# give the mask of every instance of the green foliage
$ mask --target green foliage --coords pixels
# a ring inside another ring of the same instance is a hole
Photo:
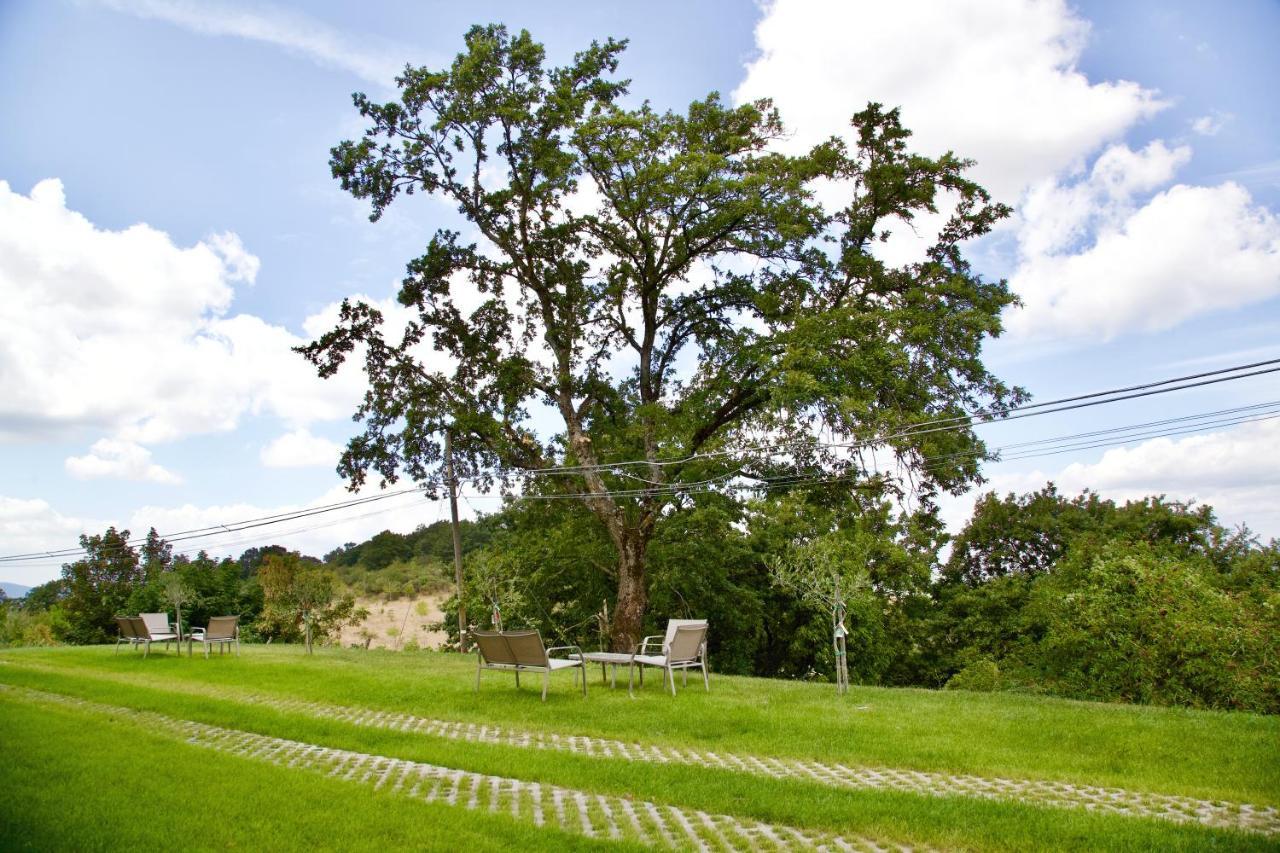
[[[14,602],[0,602],[0,647],[25,646],[50,646],[60,644],[68,636],[71,626],[62,608],[56,604],[45,609],[36,609],[19,606]]]
[[[65,594],[62,605],[66,614],[68,625],[66,636],[70,643],[101,643],[115,633],[114,617],[124,613],[132,591],[143,584],[146,577],[136,549],[129,545],[130,531],[110,528],[100,536],[81,535],[80,544],[87,554],[83,559],[63,566],[62,577]]]
[[[1280,662],[1274,653],[1280,626],[1275,605],[1280,595],[1273,591],[1271,606],[1257,606],[1213,584],[1214,571],[1200,560],[1175,558],[1146,543],[1110,543],[1097,553],[1084,552],[1069,559],[1036,590],[1032,609],[1045,625],[1034,662],[1042,668],[1049,687],[1069,696],[1280,713]]]
[[[439,591],[452,585],[452,567],[432,561],[425,562],[415,556],[412,560],[395,562],[378,571],[371,571],[358,564],[338,567],[336,573],[346,587],[358,596],[382,598],[385,602]]]
[[[412,545],[405,538],[389,531],[383,531],[375,536],[363,545],[360,555],[360,561],[366,568],[375,571],[385,568],[395,562],[407,560],[413,555]]]
[[[66,596],[67,590],[65,581],[60,577],[38,586],[30,590],[20,603],[23,608],[33,611],[40,611],[47,610],[58,604]]]
[[[1274,653],[1280,585],[1280,545],[1260,546],[1246,529],[1228,531],[1216,523],[1212,510],[1154,497],[1119,505],[1088,493],[1068,500],[1050,487],[1023,497],[989,495],[979,501],[973,519],[960,536],[937,585],[923,680],[940,685],[976,660],[997,662],[1004,682],[1079,698],[1280,712],[1280,665]]]
[[[338,593],[339,578],[331,570],[309,565],[295,551],[284,555],[270,554],[262,561],[257,577],[263,592],[264,606],[258,629],[266,636],[289,640],[303,639],[308,653],[312,652],[315,639],[327,640],[343,624],[357,624],[367,617],[367,611],[356,607],[353,595]]]
[[[944,687],[949,690],[963,690],[977,692],[991,692],[1001,689],[1001,675],[998,665],[990,659],[982,658],[967,665],[948,680]]]
[[[890,449],[922,496],[961,488],[976,475],[985,449],[973,432],[902,430],[913,423],[1016,402],[1024,396],[991,376],[981,360],[982,341],[1001,332],[1000,312],[1014,300],[1005,284],[975,275],[959,249],[1011,212],[964,175],[970,163],[949,153],[933,159],[912,152],[898,112],[873,104],[853,116],[855,146],[832,140],[794,158],[773,150],[786,131],[768,100],[729,107],[715,92],[676,113],[626,104],[626,83],[614,78],[624,43],[593,43],[562,67],[546,67],[544,50],[529,34],[494,25],[469,30],[463,53],[446,69],[406,67],[395,101],[353,97],[367,129],[331,149],[331,172],[378,220],[400,194],[429,193],[455,205],[481,239],[465,244],[460,233],[441,229],[408,268],[398,299],[416,313],[406,330],[384,330],[382,313],[366,303],[343,303],[337,327],[299,350],[328,378],[359,351],[370,389],[356,413],[365,430],[349,442],[338,469],[356,487],[372,473],[389,483],[404,475],[433,488],[442,485],[442,432],[449,427],[460,474],[488,488],[513,468],[579,465],[574,474],[523,488],[581,498],[606,542],[609,558],[590,587],[612,585],[613,645],[625,648],[645,626],[652,546],[698,502],[680,483],[800,474],[869,478],[871,463],[814,445],[814,432],[853,438],[891,432]],[[953,212],[921,262],[895,269],[873,251],[888,229],[938,211],[940,193],[955,201]],[[765,450],[735,457],[704,455],[762,433],[790,447],[786,465]],[[556,412],[565,429],[545,447],[531,428],[531,411],[542,404]],[[819,181],[848,191],[842,203],[825,208],[813,191]],[[420,359],[425,343],[450,356],[448,372]],[[637,471],[614,471],[609,459],[647,459],[638,490]],[[659,457],[691,461],[658,466]]]

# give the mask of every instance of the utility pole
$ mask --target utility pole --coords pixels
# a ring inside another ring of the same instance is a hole
[[[448,489],[451,515],[451,524],[455,571],[456,592],[458,604],[458,630],[460,651],[465,652],[467,648],[465,607],[463,594],[462,554],[456,490],[456,480],[454,472],[450,430],[446,428],[444,445],[445,453],[445,475]]]

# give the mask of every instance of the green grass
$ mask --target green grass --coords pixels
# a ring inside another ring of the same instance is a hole
[[[300,741],[673,804],[800,827],[973,849],[1275,849],[1261,836],[1024,804],[879,791],[854,791],[693,766],[628,762],[391,732],[282,712],[242,702],[246,694],[267,694],[539,731],[582,734],[720,751],[1014,778],[1052,779],[1268,805],[1280,804],[1280,720],[1271,717],[1072,702],[1025,696],[855,688],[842,700],[827,686],[716,676],[709,696],[692,683],[673,700],[653,679],[635,699],[601,685],[596,668],[587,700],[575,693],[569,675],[558,675],[545,706],[530,686],[517,693],[509,676],[486,673],[480,694],[474,693],[474,659],[434,653],[403,654],[324,649],[310,660],[293,647],[246,647],[244,657],[204,659],[153,653],[150,659],[102,648],[15,650],[0,653],[0,681]],[[439,826],[461,827],[506,846],[519,836],[562,848],[563,839],[507,819],[399,800],[356,786],[197,749],[114,722],[110,747],[74,719],[93,715],[69,708],[52,713],[7,700],[0,723],[0,785],[18,791],[49,761],[65,769],[41,778],[42,800],[16,817],[24,832],[47,847],[81,847],[99,825],[87,818],[80,830],[58,818],[58,803],[68,799],[127,824],[115,834],[155,831],[136,825],[162,811],[169,834],[195,846],[218,826],[183,809],[190,796],[153,791],[159,801],[138,812],[110,781],[114,761],[100,750],[138,750],[141,767],[166,766],[183,779],[197,777],[211,760],[231,768],[225,776],[283,794],[269,808],[287,826],[342,824],[319,835],[383,833],[384,821],[397,824],[393,836],[416,848],[429,847]],[[247,820],[233,846],[251,846],[264,809],[251,805],[242,787],[220,800]],[[305,846],[302,833],[265,846]],[[340,818],[318,816],[340,802]],[[9,849],[8,817],[0,848]]]
[[[510,820],[382,795],[366,788],[222,755],[151,734],[125,721],[101,719],[62,709],[38,708],[0,696],[0,776],[5,794],[0,804],[0,850],[345,850],[349,851],[426,850],[501,850],[519,846],[540,850],[570,850],[594,847],[579,837],[556,831],[532,834]]]

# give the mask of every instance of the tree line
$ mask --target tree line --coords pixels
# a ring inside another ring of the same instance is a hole
[[[932,510],[905,511],[832,484],[742,501],[707,492],[660,530],[652,548],[647,633],[660,633],[667,618],[710,619],[710,658],[716,672],[834,681],[839,667],[831,637],[831,615],[776,572],[778,561],[816,552],[844,578],[845,667],[852,683],[1024,691],[1076,698],[1280,712],[1280,545],[1219,524],[1211,508],[1154,497],[1119,504],[1090,492],[1066,497],[1051,484],[1027,495],[983,495],[966,527],[949,538]],[[385,530],[362,544],[348,543],[318,560],[275,546],[249,549],[237,559],[178,555],[153,530],[139,547],[128,545],[128,530],[83,537],[86,557],[64,567],[61,577],[0,608],[0,644],[95,643],[114,638],[114,615],[172,610],[167,590],[177,578],[189,592],[182,606],[187,625],[204,625],[209,616],[239,614],[248,639],[294,642],[330,638],[338,626],[361,616],[338,572],[386,573],[397,559],[444,566],[452,557],[447,523],[436,523],[403,535]],[[608,648],[613,598],[611,544],[588,510],[575,502],[524,500],[463,524],[466,609],[476,627],[490,628],[496,611],[505,627],[534,626],[550,639]],[[456,647],[456,599],[448,597],[444,625]]]
[[[239,615],[242,640],[304,642],[310,652],[314,639],[328,637],[341,625],[364,617],[335,573],[318,560],[276,545],[246,549],[239,558],[215,558],[200,550],[194,557],[173,553],[172,546],[151,529],[140,544],[131,543],[131,531],[109,527],[102,535],[82,535],[79,542],[86,556],[63,566],[60,577],[31,590],[22,600],[6,602],[0,612],[0,645],[94,644],[112,641],[117,635],[116,617],[164,611],[180,622],[183,633],[206,625],[212,616]]]
[[[1119,504],[1090,492],[1065,497],[1051,484],[1027,495],[984,495],[961,533],[948,538],[933,511],[901,512],[885,501],[850,498],[846,487],[812,487],[744,502],[704,494],[660,531],[652,545],[647,633],[660,633],[668,617],[710,619],[710,657],[716,672],[834,681],[840,668],[832,638],[832,611],[777,571],[779,562],[818,561],[843,578],[842,643],[849,680],[860,684],[1021,691],[1087,699],[1280,712],[1280,542],[1263,543],[1246,529],[1219,525],[1212,508],[1153,497]],[[549,638],[607,646],[607,612],[613,606],[610,544],[588,512],[567,501],[522,501],[480,522],[493,527],[487,544],[467,556],[467,614],[488,614],[498,608],[504,625],[535,625]]]

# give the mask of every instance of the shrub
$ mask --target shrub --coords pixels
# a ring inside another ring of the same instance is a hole
[[[1066,560],[1061,570],[1037,592],[1036,608],[1046,623],[1038,661],[1053,691],[1084,698],[1247,710],[1269,713],[1280,711],[1280,666],[1274,654],[1275,613],[1265,605],[1215,586],[1217,571],[1206,561],[1176,557],[1142,544],[1112,545],[1087,558]]]
[[[9,646],[51,646],[60,644],[71,628],[62,609],[56,605],[45,611],[28,611],[12,603],[0,606],[0,647]]]
[[[981,658],[967,665],[948,680],[945,685],[945,689],[952,690],[962,690],[980,692],[991,692],[1001,689],[1001,675],[998,665],[992,660],[985,658]]]

